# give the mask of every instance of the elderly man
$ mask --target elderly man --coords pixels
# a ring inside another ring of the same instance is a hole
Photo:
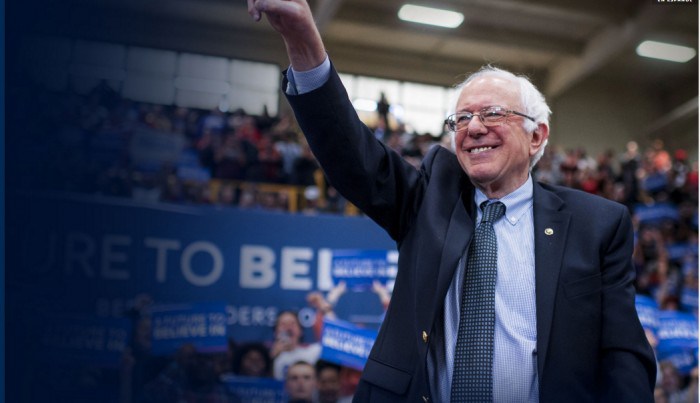
[[[272,26],[282,35],[291,63],[284,84],[287,97],[315,154],[335,188],[387,231],[400,248],[399,268],[392,300],[358,387],[355,402],[435,401],[442,402],[651,402],[655,373],[654,359],[635,312],[631,257],[633,245],[631,219],[623,206],[570,189],[541,185],[533,181],[529,170],[542,153],[549,136],[549,108],[540,92],[526,79],[489,66],[469,77],[461,87],[455,111],[445,122],[454,135],[454,152],[434,146],[417,170],[376,139],[359,120],[328,57],[305,0],[248,0],[249,12],[257,21],[264,13]]]

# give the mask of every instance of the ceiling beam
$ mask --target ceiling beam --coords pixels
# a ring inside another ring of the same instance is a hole
[[[550,69],[550,75],[545,90],[547,97],[553,98],[561,94],[578,82],[598,71],[622,51],[640,39],[644,33],[661,21],[667,13],[668,7],[660,7],[650,3],[641,8],[640,12],[635,17],[623,22],[620,26],[610,25],[588,41],[585,46],[581,56],[564,58],[557,64]]]
[[[505,44],[520,48],[559,53],[565,55],[576,55],[582,51],[582,41],[575,39],[552,35],[547,33],[535,32],[526,28],[500,28],[496,34],[488,22],[481,19],[471,19],[461,25],[456,29],[447,29],[402,21],[398,17],[395,12],[379,3],[372,5],[361,5],[347,2],[336,16],[336,22],[340,21],[353,24],[359,27],[364,26],[395,31],[402,31],[441,38],[458,40],[467,39],[486,43]],[[492,9],[493,13],[499,14]]]
[[[603,24],[607,23],[609,19],[602,14],[595,14],[578,10],[571,8],[566,8],[556,5],[543,5],[520,1],[506,0],[471,0],[468,7],[472,8],[476,6],[486,8],[493,8],[505,13],[511,13],[519,15],[530,15],[548,19],[591,24]]]
[[[698,97],[696,96],[675,108],[671,111],[655,121],[651,123],[645,131],[645,136],[651,136],[665,128],[676,122],[693,116],[697,116],[698,112]]]

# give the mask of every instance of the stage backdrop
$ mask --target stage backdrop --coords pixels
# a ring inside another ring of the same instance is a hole
[[[57,350],[64,344],[76,350],[101,351],[92,356],[118,364],[118,352],[128,341],[132,326],[123,320],[140,300],[151,298],[153,353],[168,354],[184,339],[198,340],[202,350],[217,350],[229,337],[237,342],[273,340],[272,327],[280,310],[296,310],[306,330],[306,342],[316,341],[312,329],[317,314],[305,301],[311,291],[328,291],[338,279],[332,274],[333,251],[354,252],[359,259],[366,253],[375,260],[387,257],[381,268],[384,286],[391,287],[396,265],[395,243],[372,221],[363,217],[289,214],[218,207],[135,203],[129,200],[61,194],[26,194],[14,194],[7,200],[17,214],[7,217],[8,262],[7,283],[10,331],[16,340],[27,340]],[[353,309],[380,317],[383,313],[378,298],[353,298]],[[348,288],[347,298],[358,290]]]

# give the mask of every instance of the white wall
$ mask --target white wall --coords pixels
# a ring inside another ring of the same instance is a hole
[[[661,117],[660,111],[664,110],[655,98],[642,89],[600,79],[584,81],[558,98],[549,101],[552,112],[550,144],[566,148],[583,147],[593,156],[607,149],[612,149],[616,152],[622,152],[628,140],[636,140],[642,148],[649,144],[652,139],[658,137],[664,140],[668,149],[685,148],[692,160],[698,160],[698,132],[697,115],[669,127],[651,136],[647,134],[649,126]]]

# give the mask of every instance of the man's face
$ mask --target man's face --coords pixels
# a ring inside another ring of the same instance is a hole
[[[527,180],[530,157],[534,155],[548,135],[547,127],[540,125],[534,134],[526,132],[523,127],[523,117],[516,115],[509,115],[506,120],[497,126],[485,126],[477,116],[471,119],[466,130],[458,131],[455,135],[455,152],[462,167],[475,185],[481,189],[488,197],[495,198],[501,197],[515,190]],[[456,107],[456,111],[477,113],[487,107],[498,106],[524,113],[517,84],[511,80],[493,75],[486,74],[473,80],[462,89]]]
[[[290,400],[307,400],[311,401],[316,386],[315,371],[311,365],[305,364],[298,364],[290,367],[287,372],[286,381],[286,389]]]
[[[335,402],[339,399],[341,385],[339,372],[336,368],[323,368],[318,375],[318,381],[319,401],[322,403],[331,402]]]

